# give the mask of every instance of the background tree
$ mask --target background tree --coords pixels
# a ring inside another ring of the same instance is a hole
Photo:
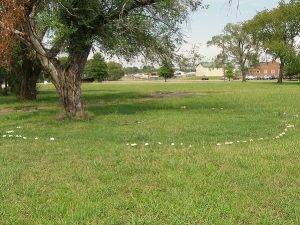
[[[153,66],[148,65],[144,65],[142,68],[142,72],[148,74],[156,71],[156,68]]]
[[[191,71],[190,70],[190,65],[188,57],[183,54],[180,54],[175,57],[175,61],[180,71],[187,72]]]
[[[89,60],[86,65],[85,70],[85,75],[89,78],[93,78],[99,81],[100,82],[104,81],[108,79],[108,68],[107,64],[101,55],[102,54],[95,54],[92,59]]]
[[[20,43],[20,56],[19,54],[20,59],[17,64],[16,64],[12,66],[14,69],[16,74],[16,78],[19,82],[17,93],[22,100],[36,100],[37,98],[37,83],[42,71],[42,67],[39,60],[38,59],[35,52],[31,50],[25,45],[22,43]]]
[[[251,35],[248,34],[243,28],[242,24],[236,24],[228,23],[223,30],[223,34],[215,36],[208,42],[208,47],[213,45],[218,47],[221,49],[221,53],[219,55],[220,62],[224,65],[226,61],[230,61],[237,65],[241,72],[243,78],[242,81],[246,82],[247,64],[250,64],[253,59],[258,58],[258,46],[255,42]]]
[[[195,72],[197,68],[201,62],[203,58],[203,57],[200,53],[199,45],[195,44],[193,45],[192,45],[191,49],[188,50],[181,54],[175,56],[175,61],[181,71],[188,72]]]
[[[114,62],[109,62],[107,63],[108,71],[108,79],[111,81],[115,81],[121,79],[124,75],[125,74],[123,68],[123,67],[120,63]]]
[[[174,75],[175,69],[174,71],[172,63],[168,62],[169,61],[164,61],[161,67],[159,68],[158,73],[159,76],[164,78],[165,82],[167,82],[167,79],[174,77]]]
[[[287,76],[291,78],[296,77],[294,78],[300,79],[300,53],[297,54],[288,59],[285,65],[285,71]]]
[[[265,10],[257,14],[252,20],[248,21],[245,25],[245,29],[252,34],[255,39],[261,43],[266,53],[271,54],[275,60],[279,59],[281,63],[280,68],[280,72],[278,80],[278,83],[282,83],[284,74],[285,66],[288,60],[292,58],[293,55],[295,55],[296,39],[299,35],[300,31],[300,2],[291,0],[288,4],[281,0],[277,8],[270,10]]]
[[[30,48],[35,51],[44,69],[51,75],[52,81],[60,97],[61,104],[67,116],[72,117],[85,114],[81,94],[81,80],[90,50],[95,44],[104,54],[114,55],[128,59],[141,56],[156,61],[163,58],[169,58],[177,45],[182,42],[182,36],[180,32],[180,25],[187,19],[190,12],[195,10],[202,4],[202,0],[116,0],[91,0],[85,1],[79,0],[49,1],[21,0],[17,2],[9,0],[2,0],[0,6],[0,26],[7,35],[17,37]],[[68,57],[67,66],[62,66],[56,55],[60,53],[65,53]],[[5,41],[9,44],[10,39],[1,40],[1,47]],[[47,39],[47,43],[42,41]]]
[[[200,53],[200,49],[198,45],[197,44],[193,44],[195,45],[192,45],[192,47],[188,52],[187,56],[189,60],[190,72],[196,72],[196,70],[199,65],[202,61],[203,57]]]
[[[228,63],[225,68],[226,73],[225,71],[226,76],[229,80],[230,82],[231,80],[232,79],[233,79],[235,75],[234,69],[234,65],[230,63]]]
[[[123,69],[125,74],[136,74],[142,71],[137,67],[133,66],[135,67],[127,67]]]

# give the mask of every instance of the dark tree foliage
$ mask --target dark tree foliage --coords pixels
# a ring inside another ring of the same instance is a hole
[[[164,61],[161,67],[159,68],[158,73],[159,76],[164,78],[166,83],[167,79],[174,77],[174,74],[175,70],[173,68],[173,64],[168,61]]]
[[[125,74],[123,68],[124,67],[120,64],[115,62],[109,62],[107,63],[108,71],[108,79],[111,81],[115,81],[121,79]]]
[[[107,64],[103,58],[100,54],[95,54],[92,59],[88,60],[88,61],[85,68],[85,73],[86,77],[91,78],[93,78],[100,82],[104,81],[108,79],[108,68]]]

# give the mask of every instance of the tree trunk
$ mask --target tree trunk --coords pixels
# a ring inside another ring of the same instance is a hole
[[[31,60],[25,59],[23,59],[22,72],[20,86],[20,90],[19,95],[22,100],[36,100],[37,94],[37,90],[36,85],[40,74],[42,70],[40,64],[37,63]]]
[[[3,90],[2,87],[3,83],[3,79],[0,78],[0,95],[3,94]]]
[[[62,107],[63,108],[65,113],[68,118],[82,117],[84,114],[84,109],[83,102],[81,96],[81,74],[76,72],[72,70],[63,70],[58,74],[59,82],[59,83],[54,85],[56,88],[60,98],[60,102]]]
[[[246,74],[242,74],[242,82],[246,82]]]
[[[83,102],[81,96],[81,80],[88,57],[89,54],[92,47],[92,38],[87,38],[88,33],[85,27],[79,27],[76,32],[74,32],[68,41],[68,46],[67,50],[68,54],[68,59],[66,64],[62,65],[55,57],[61,51],[53,51],[57,54],[50,54],[51,51],[47,52],[40,41],[36,37],[36,35],[33,31],[30,23],[27,23],[25,30],[29,36],[30,40],[30,44],[33,45],[41,64],[45,71],[46,71],[51,75],[52,81],[56,88],[58,94],[60,98],[61,105],[67,117],[72,118],[81,117],[85,117]]]
[[[246,72],[244,68],[242,71],[242,82],[246,82]]]
[[[279,75],[277,83],[281,84],[282,83],[283,83],[284,69],[284,63],[281,59],[280,70]]]
[[[242,78],[242,82],[246,82],[246,73],[245,64],[243,60],[242,62],[240,62],[241,67],[240,70],[241,68]]]
[[[4,84],[3,95],[7,96],[8,94],[8,81],[6,77],[4,79]]]

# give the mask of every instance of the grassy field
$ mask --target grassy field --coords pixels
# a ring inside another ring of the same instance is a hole
[[[192,82],[194,83],[96,84],[83,85],[83,89],[87,110],[95,115],[93,119],[88,121],[60,121],[55,119],[60,110],[57,97],[51,85],[40,87],[39,102],[17,102],[14,97],[0,97],[0,224],[152,224],[162,225],[203,224],[300,224],[300,116],[300,85],[295,83],[277,85],[271,82],[262,83],[220,82]],[[22,135],[25,139],[8,136]]]

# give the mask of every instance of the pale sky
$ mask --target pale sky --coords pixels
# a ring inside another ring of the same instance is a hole
[[[278,4],[278,0],[240,0],[239,6],[238,10],[237,8],[238,0],[233,0],[232,6],[228,6],[228,0],[204,0],[205,3],[209,5],[209,9],[201,9],[191,15],[190,19],[184,27],[184,33],[189,44],[183,46],[182,50],[186,49],[193,44],[201,44],[200,46],[201,54],[208,60],[216,56],[219,50],[217,48],[211,47],[210,48],[206,47],[206,43],[210,40],[212,36],[220,34],[227,23],[235,23],[244,21],[250,19],[259,11],[266,9],[270,9],[276,7]]]

